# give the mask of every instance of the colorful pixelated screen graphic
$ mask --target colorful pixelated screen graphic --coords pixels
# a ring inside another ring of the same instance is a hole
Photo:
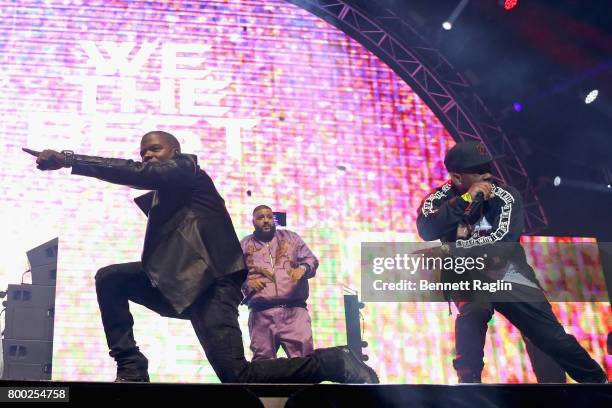
[[[68,170],[41,173],[21,147],[71,149],[78,153],[138,159],[140,136],[151,129],[167,130],[178,136],[184,151],[196,154],[224,197],[240,238],[251,232],[251,209],[263,203],[287,214],[287,227],[299,233],[322,262],[316,277],[311,280],[310,310],[316,348],[346,343],[343,298],[345,287],[359,290],[359,270],[355,266],[361,241],[416,240],[415,217],[421,199],[447,177],[441,159],[454,141],[422,100],[385,64],[346,34],[306,11],[280,0],[176,1],[0,1],[0,80],[1,188],[0,214],[3,224],[0,284],[19,283],[28,266],[24,252],[55,237],[60,237],[54,344],[53,373],[54,380],[106,381],[115,379],[114,363],[108,354],[95,294],[94,275],[98,269],[109,264],[139,260],[146,220],[131,200],[143,192],[71,175]],[[362,312],[370,362],[385,383],[452,383],[453,322],[445,304],[371,303]],[[165,318],[134,304],[135,338],[148,358],[152,382],[218,382],[188,321]],[[487,336],[485,382],[531,382],[535,380],[518,331],[496,315]],[[605,334],[611,330],[609,307],[602,303],[554,305],[560,319],[597,360],[611,369],[604,353]],[[246,321],[249,310],[241,308],[241,321],[247,358],[250,354]]]

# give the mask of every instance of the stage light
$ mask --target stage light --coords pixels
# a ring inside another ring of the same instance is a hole
[[[562,183],[565,190],[569,188],[596,192],[600,192],[608,194],[612,193],[612,184],[607,183],[603,183],[600,181],[596,181],[564,178],[563,181],[560,176],[556,176],[553,180],[553,185],[558,188]]]
[[[470,0],[461,0],[457,5],[450,15],[442,24],[443,29],[448,31],[452,29],[453,25],[457,19],[461,14],[463,10],[468,4]]]
[[[587,95],[584,100],[585,104],[589,104],[595,101],[598,96],[599,92],[597,89],[592,89]]]
[[[504,3],[504,9],[508,11],[511,10],[517,6],[518,0],[505,0]]]
[[[516,102],[514,104],[513,102],[513,107],[516,112],[520,112],[522,109],[522,105],[520,103]]]

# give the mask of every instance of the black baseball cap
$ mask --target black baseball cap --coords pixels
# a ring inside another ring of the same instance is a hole
[[[450,172],[455,172],[478,173],[483,174],[491,171],[491,163],[493,159],[482,142],[474,141],[465,141],[458,143],[447,152],[444,162],[446,169]]]

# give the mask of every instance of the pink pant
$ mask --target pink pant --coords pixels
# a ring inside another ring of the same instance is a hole
[[[259,311],[251,310],[248,323],[251,341],[250,348],[253,353],[252,361],[263,359],[276,359],[277,350],[281,345],[289,358],[307,356],[313,352],[313,342],[310,317],[306,308],[298,307],[292,307],[286,308],[277,307]]]

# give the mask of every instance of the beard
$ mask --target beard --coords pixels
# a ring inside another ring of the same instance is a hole
[[[255,228],[255,229],[254,233],[255,237],[262,241],[267,242],[271,241],[275,234],[276,229],[276,225],[271,225],[269,230],[267,231],[266,231],[261,228]]]

